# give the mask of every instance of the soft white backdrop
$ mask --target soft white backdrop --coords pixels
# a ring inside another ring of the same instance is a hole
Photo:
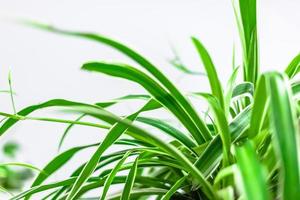
[[[171,58],[170,44],[176,47],[186,64],[191,68],[203,72],[203,68],[191,43],[190,36],[197,36],[206,45],[212,56],[224,84],[231,71],[231,61],[233,44],[239,51],[239,41],[235,25],[235,21],[230,0],[88,0],[84,1],[74,0],[51,0],[46,1],[30,0],[23,1],[15,0],[0,0],[0,89],[8,89],[7,79],[8,71],[12,70],[13,86],[17,94],[15,101],[18,109],[53,98],[62,98],[79,101],[94,102],[109,99],[131,93],[140,93],[145,92],[140,87],[126,81],[80,71],[81,64],[87,61],[96,60],[107,60],[127,62],[132,63],[128,59],[108,47],[87,41],[52,34],[11,23],[15,19],[21,18],[35,20],[68,29],[97,32],[122,41],[140,52],[152,61],[185,91],[203,91],[207,89],[207,82],[205,77],[183,76],[168,64],[167,60]],[[271,70],[283,70],[300,49],[300,0],[265,0],[258,2],[258,25],[261,57],[260,62],[262,71]],[[19,161],[29,162],[41,167],[52,157],[56,154],[57,140],[66,125],[26,121],[9,130],[9,134],[2,136],[0,143],[14,139],[22,145],[22,149]],[[97,141],[101,138],[97,130],[81,127],[74,130],[66,142],[65,148],[76,145]],[[0,111],[13,112],[7,95],[1,94]],[[89,152],[75,159],[73,163],[86,160]],[[34,116],[44,116],[46,112],[36,112]],[[60,175],[69,176],[68,171],[62,171]],[[52,116],[58,116],[52,111]]]

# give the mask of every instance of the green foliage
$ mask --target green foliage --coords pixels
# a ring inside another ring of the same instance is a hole
[[[242,45],[243,53],[243,69],[244,81],[251,82],[254,84],[256,83],[259,74],[258,53],[258,47],[257,28],[256,5],[256,0],[238,0],[239,2],[237,6],[236,0],[232,0],[234,7],[241,41]]]
[[[20,148],[18,144],[15,142],[10,141],[10,142],[5,143],[3,147],[3,152],[7,157],[14,158],[16,157],[17,152],[19,149]]]
[[[29,24],[37,28],[55,33],[87,39],[110,46],[136,62],[143,70],[126,64],[99,62],[90,62],[83,64],[82,69],[94,73],[100,73],[134,82],[146,90],[147,94],[137,95],[133,94],[109,101],[91,104],[60,99],[56,99],[28,107],[12,114],[1,112],[0,114],[7,118],[0,127],[1,136],[20,120],[33,120],[67,124],[59,143],[60,149],[70,130],[79,126],[86,126],[106,130],[103,140],[96,141],[97,143],[84,146],[76,146],[57,155],[37,175],[30,188],[12,197],[13,200],[33,198],[37,195],[44,195],[44,199],[64,199],[68,200],[79,199],[131,199],[135,200],[154,199],[220,199],[229,200],[238,199],[257,200],[280,199],[300,199],[299,130],[299,103],[300,83],[292,80],[299,71],[300,56],[296,56],[283,73],[277,72],[259,73],[256,10],[256,0],[240,0],[233,2],[243,51],[243,68],[236,67],[233,54],[233,70],[225,88],[220,81],[217,68],[207,50],[199,40],[192,36],[192,40],[201,59],[212,91],[205,93],[196,91],[189,95],[182,92],[154,65],[142,55],[123,44],[105,36],[89,33],[71,32],[40,24],[30,22]],[[88,158],[83,158],[81,164],[62,180],[53,183],[49,179],[78,153],[87,148],[94,148],[93,154]],[[57,107],[76,116],[75,120],[37,117],[28,116],[33,112],[49,107]],[[109,107],[122,102],[144,100],[144,105],[126,117],[110,111]],[[192,104],[190,96],[201,97],[208,103],[209,111],[205,114],[213,120],[207,122]],[[171,113],[183,127],[175,127],[175,123],[167,121],[161,117],[149,117],[147,113],[156,110]],[[187,74],[195,75],[199,74],[190,70],[183,64],[176,52],[172,65]],[[121,185],[122,191],[113,193],[111,187],[116,184]],[[243,74],[243,82],[237,82],[240,70]],[[107,151],[120,144],[122,148],[117,151]],[[86,121],[86,116],[98,120],[99,122]],[[13,145],[4,150],[12,155]],[[10,93],[13,106],[13,93],[10,81]],[[37,169],[33,166],[19,163],[18,165]],[[89,192],[94,190],[95,197],[90,197]]]
[[[255,150],[252,145],[249,141],[248,141],[243,144],[243,146],[239,147],[236,148],[236,156],[239,173],[237,176],[237,179],[241,179],[242,184],[242,189],[246,199],[255,199],[259,200],[270,199],[270,195],[267,189],[267,180],[266,175],[263,168],[259,162],[259,161],[255,153]],[[250,166],[252,167],[247,167]]]
[[[12,162],[10,161],[16,159],[16,157],[20,148],[19,144],[15,142],[11,141],[9,141],[4,144],[2,148],[3,155],[2,156],[0,164],[0,191],[2,191],[11,195],[10,191],[15,190],[21,190],[24,184],[28,179],[32,177],[32,170],[35,170],[42,173],[42,170],[41,170],[36,167],[29,164]]]

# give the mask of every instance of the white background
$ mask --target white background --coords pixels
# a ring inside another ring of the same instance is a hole
[[[183,91],[207,91],[207,81],[205,77],[193,76],[184,76],[168,64],[167,60],[171,58],[170,43],[177,48],[184,61],[191,69],[203,71],[203,67],[190,41],[190,36],[197,36],[206,46],[212,56],[223,83],[225,84],[231,71],[232,50],[234,44],[239,52],[239,41],[237,32],[235,28],[235,21],[230,0],[87,0],[83,1],[75,0],[51,0],[46,1],[30,0],[0,0],[0,90],[8,88],[7,79],[8,71],[11,70],[13,81],[13,87],[17,94],[15,101],[18,109],[53,98],[61,98],[79,101],[93,102],[105,100],[131,93],[144,93],[143,89],[126,81],[95,74],[80,71],[81,64],[88,61],[102,60],[117,61],[132,63],[126,58],[110,48],[91,42],[44,32],[19,25],[11,21],[18,19],[30,19],[50,24],[67,29],[96,32],[112,37],[127,44],[140,52],[152,61],[178,85]],[[260,46],[260,62],[262,71],[273,70],[283,71],[292,58],[299,52],[300,40],[300,0],[265,0],[258,2],[258,26]],[[25,121],[10,129],[0,140],[0,144],[15,138],[23,147],[18,161],[29,162],[42,168],[56,153],[58,139],[66,125],[39,122]],[[95,142],[101,139],[97,130],[88,128],[78,127],[67,139],[64,149],[71,146]],[[1,94],[0,111],[12,112],[9,95]],[[88,159],[89,151],[74,159],[73,166]],[[48,110],[43,112],[37,112],[33,116],[58,116],[58,114]],[[66,168],[56,177],[67,176],[71,173]],[[130,105],[125,109],[130,110],[135,108]],[[124,108],[115,110],[123,112]]]

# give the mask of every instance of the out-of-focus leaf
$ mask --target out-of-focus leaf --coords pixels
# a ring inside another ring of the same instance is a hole
[[[299,190],[300,186],[300,180],[299,147],[299,129],[298,120],[296,114],[294,102],[293,103],[291,89],[286,77],[278,73],[274,72],[270,73],[268,82],[267,87],[270,94],[270,111],[271,128],[274,133],[275,143],[275,152],[276,152],[280,162],[280,166],[282,198],[285,199],[300,199],[300,194]]]
[[[240,173],[240,177],[236,177],[241,180],[243,194],[245,199],[250,200],[266,200],[270,199],[270,195],[268,191],[267,181],[265,172],[262,166],[259,162],[255,152],[255,150],[251,142],[247,141],[241,147],[237,147],[236,150],[237,165]],[[239,184],[239,182],[235,183]],[[236,186],[240,187],[240,185]]]
[[[293,78],[300,70],[300,52],[290,63],[286,69],[285,72],[289,78]]]

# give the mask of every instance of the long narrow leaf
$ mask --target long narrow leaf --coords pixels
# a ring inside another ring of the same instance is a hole
[[[223,162],[224,166],[228,165],[229,163],[230,156],[231,136],[230,134],[228,122],[226,118],[225,113],[220,104],[218,100],[213,95],[205,93],[196,93],[200,96],[204,97],[207,101],[213,112],[215,121],[216,121],[216,125],[218,130],[218,134],[219,134],[222,141],[223,151]]]
[[[37,167],[31,164],[26,163],[14,162],[8,162],[6,163],[0,163],[0,166],[16,166],[25,168],[40,172],[41,173],[45,174],[45,172],[41,169],[40,169]]]
[[[258,49],[257,32],[256,9],[256,0],[233,0],[233,4],[238,27],[243,51],[243,55],[244,81],[250,82],[255,85],[258,77]],[[238,1],[240,5],[236,6],[236,1]]]
[[[269,200],[270,198],[267,185],[266,175],[262,166],[259,162],[255,152],[255,150],[251,143],[248,140],[243,146],[239,147],[236,148],[236,155],[238,168],[240,172],[244,194],[245,199],[250,200]]]
[[[35,111],[41,109],[49,107],[60,106],[66,106],[85,105],[94,106],[92,105],[91,105],[83,103],[70,101],[62,99],[54,99],[43,103],[27,107],[18,112],[17,115],[22,116],[26,116]],[[20,119],[12,118],[8,118],[0,128],[0,136],[4,134],[8,129],[16,123]],[[109,106],[115,103],[112,102],[107,102],[109,103],[104,103],[100,106],[105,107]]]
[[[46,173],[40,173],[36,178],[33,183],[31,187],[33,187],[39,185],[44,181],[52,174],[56,171],[72,158],[78,151],[91,147],[98,145],[99,144],[95,144],[91,145],[88,145],[79,147],[75,147],[64,152],[60,154],[50,161],[43,169],[43,171]]]
[[[187,176],[185,176],[181,178],[170,188],[170,190],[165,194],[164,195],[161,200],[169,200],[177,191],[186,180],[187,178]]]
[[[115,166],[107,178],[104,184],[103,190],[101,196],[100,200],[105,200],[106,196],[106,195],[111,184],[115,176],[127,158],[130,154],[130,152],[127,152],[122,158]]]
[[[286,69],[285,72],[289,78],[293,78],[298,72],[299,74],[300,68],[300,52],[290,63]]]
[[[157,83],[152,79],[144,73],[132,67],[125,65],[115,64],[111,64],[96,62],[84,64],[82,68],[86,70],[99,72],[118,77],[133,81],[141,85],[159,102],[170,110],[183,124],[191,133],[197,142],[201,144],[205,141],[211,139],[211,135],[205,131],[200,131],[193,121],[189,115],[175,99]],[[207,128],[206,125],[202,127]]]
[[[145,117],[138,117],[137,120],[143,123],[150,125],[159,129],[163,131],[169,135],[176,139],[183,144],[188,148],[191,149],[194,147],[196,147],[196,145],[192,139],[191,139],[182,132],[165,122],[161,120],[153,118]]]
[[[208,52],[200,41],[194,37],[193,36],[192,40],[201,58],[205,68],[206,72],[208,76],[209,81],[211,90],[213,95],[217,98],[220,103],[221,106],[224,110],[224,98],[222,86],[221,84],[214,65],[212,60]]]
[[[133,187],[134,184],[137,171],[138,161],[139,157],[137,157],[134,162],[130,170],[126,180],[125,186],[124,186],[122,194],[120,199],[123,200],[128,200],[130,199],[131,191]]]
[[[274,72],[269,74],[270,75],[267,87],[270,94],[270,108],[271,112],[270,116],[272,129],[273,129],[275,138],[275,149],[277,154],[280,159],[280,166],[282,182],[282,195],[283,199],[300,199],[300,194],[299,190],[300,186],[300,180],[299,151],[297,145],[299,141],[298,122],[295,110],[294,103],[292,100],[292,93],[286,77],[278,73]]]
[[[67,195],[67,200],[73,200],[79,191],[80,189],[89,177],[94,171],[101,157],[105,150],[111,146],[128,128],[128,126],[121,123],[116,123],[110,130],[109,132],[87,163],[77,178],[68,196]],[[133,120],[137,117],[139,113],[143,111],[153,103],[152,101],[149,101],[144,107],[135,113],[131,115],[126,118],[128,120]]]
[[[44,30],[56,33],[74,36],[94,41],[107,45],[115,49],[124,54],[136,62],[145,69],[149,72],[169,91],[184,109],[191,117],[191,118],[201,131],[203,135],[210,139],[210,133],[208,129],[203,121],[199,116],[193,106],[175,86],[160,70],[144,57],[135,51],[125,45],[121,43],[104,36],[98,35],[91,33],[86,33],[66,31],[42,24],[28,21],[25,22],[25,23],[34,27]]]
[[[156,136],[155,136],[147,131],[136,126],[129,122],[122,120],[116,116],[110,113],[106,112],[100,112],[92,108],[78,107],[73,110],[83,113],[89,114],[89,115],[101,117],[102,116],[108,117],[120,123],[124,123],[131,128],[129,129],[135,132],[139,132],[143,139],[156,146],[167,153],[179,162],[180,162],[183,168],[193,176],[202,187],[202,189],[205,194],[208,198],[214,198],[215,194],[212,187],[210,183],[206,181],[203,175],[187,158],[187,157],[174,147],[165,142]]]

